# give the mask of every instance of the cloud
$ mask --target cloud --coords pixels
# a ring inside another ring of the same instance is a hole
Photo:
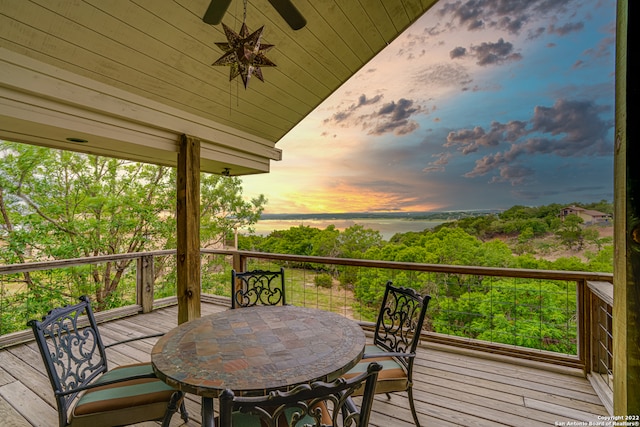
[[[572,66],[573,69],[577,69],[586,67],[586,63],[585,62],[581,60],[577,60]]]
[[[397,102],[391,102],[386,104],[376,112],[369,117],[377,123],[373,128],[369,130],[368,134],[373,135],[380,135],[385,133],[392,132],[397,135],[404,135],[412,132],[419,127],[416,121],[410,120],[411,116],[422,111],[422,107],[418,105],[414,106],[414,101],[402,98]]]
[[[490,65],[501,64],[507,62],[522,60],[522,55],[514,51],[512,43],[506,42],[501,38],[495,43],[484,42],[476,46],[471,46],[470,50],[470,54],[477,59],[477,65],[483,66]]]
[[[469,49],[459,46],[450,51],[449,55],[451,59],[457,59],[467,57],[471,57],[477,60],[476,64],[481,66],[492,65],[499,65],[507,62],[518,61],[522,59],[522,55],[514,51],[513,43],[506,42],[501,37],[497,42],[493,43],[488,42],[484,42],[479,45],[472,45]]]
[[[613,49],[615,48],[615,36],[612,36],[602,39],[596,48],[585,51],[585,55],[598,59],[601,58],[605,58],[607,59],[611,57],[613,53]]]
[[[598,106],[590,101],[571,101],[560,99],[551,107],[536,106],[534,110],[534,115],[531,121],[534,132],[541,132],[555,136],[564,135],[553,148],[553,152],[561,156],[590,155],[612,155],[612,144],[607,138],[607,132],[613,125],[613,120],[603,121],[599,115],[603,113],[610,113],[610,106]]]
[[[347,126],[351,125],[349,119],[353,117],[354,113],[361,108],[365,106],[374,105],[382,99],[382,95],[377,95],[369,99],[366,95],[363,94],[359,96],[357,103],[353,103],[345,109],[337,112],[327,119],[323,121],[326,124],[331,124],[331,123],[339,125],[343,123]]]
[[[600,114],[611,108],[598,106],[590,101],[571,101],[560,99],[551,107],[535,106],[533,117],[528,121],[526,130],[523,122],[511,122],[505,125],[496,122],[492,123],[491,130],[487,133],[481,127],[449,133],[445,146],[460,146],[463,154],[468,154],[477,151],[479,147],[491,147],[510,142],[510,148],[501,152],[489,154],[476,161],[474,169],[465,174],[466,177],[477,177],[498,171],[498,175],[493,177],[490,182],[510,181],[513,185],[520,183],[534,172],[519,163],[524,156],[528,158],[538,155],[549,155],[561,157],[608,156],[612,154],[612,143],[606,136],[613,125],[612,121],[600,119]]]
[[[450,51],[450,58],[453,59],[460,58],[465,56],[467,52],[466,48],[462,47],[457,47]]]
[[[518,121],[511,121],[505,124],[493,121],[488,132],[478,126],[470,130],[469,129],[450,132],[447,137],[447,142],[443,145],[446,147],[460,146],[460,151],[464,154],[475,152],[481,147],[494,147],[499,145],[503,142],[515,142],[521,137],[526,134],[526,122]]]
[[[440,16],[444,18],[450,16],[454,22],[470,31],[485,29],[491,29],[500,30],[515,35],[519,34],[526,25],[548,16],[552,17],[572,9],[574,1],[542,0],[458,0],[445,3],[439,10]]]
[[[412,78],[420,88],[429,87],[436,87],[440,88],[447,87],[463,87],[471,83],[472,79],[468,71],[462,66],[455,64],[441,64],[437,64],[428,66],[416,73]]]
[[[377,95],[372,98],[368,98],[363,94],[358,98],[358,102],[356,107],[358,108],[362,106],[375,104],[376,103],[382,99],[382,95]]]
[[[428,163],[427,167],[423,168],[423,172],[427,173],[436,172],[444,172],[446,166],[449,162],[450,157],[451,158],[452,154],[448,152],[434,154],[431,156],[437,158],[437,160]]]
[[[566,35],[572,32],[578,32],[584,29],[584,22],[576,22],[572,23],[566,23],[558,28],[553,24],[548,27],[548,32],[552,34],[556,34],[562,36]]]
[[[523,184],[530,176],[534,175],[534,170],[528,167],[521,165],[504,165],[499,167],[499,176],[495,176],[489,181],[490,183],[505,182],[510,182],[512,186]]]
[[[398,135],[406,135],[416,130],[419,126],[417,122],[410,118],[416,114],[423,112],[424,108],[413,100],[404,98],[386,103],[372,112],[363,109],[366,107],[376,106],[382,99],[382,95],[378,95],[370,98],[363,94],[359,97],[357,102],[342,110],[335,113],[329,118],[322,120],[325,125],[333,124],[343,127],[349,127],[358,125],[370,135],[382,135],[386,133],[392,133]]]

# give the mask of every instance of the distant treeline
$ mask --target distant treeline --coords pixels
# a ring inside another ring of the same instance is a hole
[[[371,219],[397,219],[420,220],[455,220],[465,218],[481,216],[489,214],[498,214],[502,210],[472,210],[470,211],[451,211],[421,212],[402,212],[398,211],[386,212],[359,212],[337,213],[315,213],[303,214],[299,213],[287,214],[262,214],[260,220],[329,220],[333,219],[338,220]]]
[[[446,211],[403,212],[399,211],[379,212],[357,212],[335,213],[298,213],[262,214],[260,220],[325,220],[386,219],[433,220],[457,221],[466,219],[470,220],[474,218],[491,216],[505,220],[516,218],[521,219],[532,218],[545,219],[557,218],[562,208],[569,206],[576,206],[591,210],[595,210],[605,213],[613,214],[613,204],[605,200],[589,203],[574,202],[566,204],[552,204],[536,207],[520,205],[515,205],[508,209],[489,209]]]
[[[388,241],[383,240],[379,232],[357,224],[342,231],[331,225],[323,229],[302,225],[283,230],[274,231],[267,236],[245,235],[239,236],[239,248],[244,250],[303,255],[435,263],[503,267],[610,272],[613,268],[611,238],[601,238],[597,229],[583,226],[582,219],[574,214],[563,220],[560,216],[561,209],[567,206],[577,206],[606,213],[613,212],[613,205],[605,200],[595,203],[552,204],[538,207],[514,206],[501,212],[480,214],[446,222],[434,228],[416,232],[397,233]],[[590,248],[590,252],[584,254],[589,261],[584,262],[579,259],[562,259],[547,261],[538,256],[560,249],[584,252],[584,248]],[[458,251],[448,251],[452,247],[459,247]]]

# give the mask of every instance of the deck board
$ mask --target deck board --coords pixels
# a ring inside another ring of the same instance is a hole
[[[588,381],[574,371],[537,364],[523,364],[505,357],[492,359],[478,353],[453,351],[443,346],[426,343],[420,347],[414,373],[414,392],[420,420],[423,426],[434,427],[469,426],[485,427],[504,426],[551,426],[556,422],[579,421],[597,421],[597,416],[608,414]],[[36,344],[32,342],[0,350],[0,416],[4,425],[20,427],[57,425],[57,416],[50,386]],[[101,324],[100,328],[105,344],[128,337],[167,332],[177,324],[177,307],[173,306]],[[384,395],[376,396],[370,423],[370,427],[409,427],[414,425],[405,393],[397,393],[388,398]],[[149,354],[156,338],[144,340],[108,348],[110,366],[149,360]],[[190,415],[190,423],[184,424],[178,415],[173,417],[171,427],[194,427],[200,424],[200,405],[198,396],[187,395],[186,405]],[[222,305],[202,304],[202,315],[224,310]],[[137,423],[136,427],[157,427],[159,423]]]

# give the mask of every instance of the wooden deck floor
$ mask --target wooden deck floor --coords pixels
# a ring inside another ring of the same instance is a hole
[[[563,422],[574,421],[596,421],[598,416],[606,416],[607,412],[587,380],[571,373],[521,365],[508,360],[491,360],[427,345],[420,348],[416,365],[414,392],[422,427],[470,426],[553,426]],[[0,350],[0,426],[23,427],[33,426],[52,427],[57,426],[57,416],[50,386],[36,346],[33,342]],[[125,334],[143,335],[155,331],[164,332],[175,326],[177,321],[177,307],[171,307],[102,324],[101,331],[105,343],[125,338]],[[405,394],[396,394],[389,401],[385,395],[376,396],[370,426],[375,427],[405,427],[414,425]],[[148,360],[154,340],[147,340],[109,349],[110,366]],[[172,426],[200,426],[200,406],[197,396],[188,395],[187,406],[191,419],[186,425],[179,417],[174,415]],[[221,305],[203,304],[203,315],[224,309]],[[156,427],[158,423],[144,423],[137,426]]]

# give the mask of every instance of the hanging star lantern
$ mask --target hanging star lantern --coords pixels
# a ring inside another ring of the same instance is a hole
[[[239,76],[242,78],[246,90],[250,78],[253,74],[260,80],[264,82],[261,67],[272,66],[277,66],[263,54],[275,46],[261,43],[261,37],[264,26],[252,33],[250,33],[244,21],[239,34],[234,31],[223,23],[222,23],[228,42],[214,43],[225,52],[224,55],[214,62],[212,66],[230,66],[230,81]]]

